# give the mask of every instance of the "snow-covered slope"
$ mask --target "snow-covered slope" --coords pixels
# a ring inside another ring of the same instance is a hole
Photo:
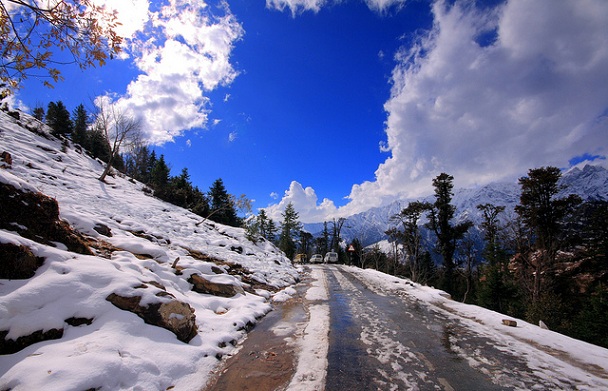
[[[18,121],[0,110],[0,152],[7,151],[12,156],[12,165],[0,169],[0,182],[28,191],[36,190],[57,200],[61,218],[92,241],[94,256],[71,253],[61,242],[51,246],[27,239],[10,230],[0,230],[0,244],[23,245],[45,261],[32,278],[21,280],[0,280],[0,332],[8,332],[5,339],[14,339],[54,329],[64,332],[61,338],[33,344],[15,353],[0,357],[0,390],[79,390],[92,389],[115,390],[164,390],[168,389],[195,390],[202,387],[221,356],[233,352],[235,342],[244,337],[247,328],[271,309],[269,301],[274,292],[295,283],[300,274],[277,248],[268,242],[253,243],[245,239],[244,230],[211,223],[185,210],[163,202],[144,193],[143,185],[119,176],[109,177],[106,184],[97,180],[104,167],[101,163],[51,137],[45,138],[24,128],[36,129],[48,134],[48,128],[23,113]],[[112,294],[127,296],[141,295],[140,305],[178,301],[193,307],[198,332],[188,343],[180,342],[172,332],[146,323],[134,313],[119,309],[106,299]],[[230,298],[194,292],[188,280],[195,273],[214,283],[233,286],[241,292]],[[89,319],[90,324],[70,325],[66,319]],[[108,227],[111,234],[106,236],[97,232],[96,227]]]

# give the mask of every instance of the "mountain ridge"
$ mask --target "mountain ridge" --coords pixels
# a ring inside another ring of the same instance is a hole
[[[452,203],[456,208],[454,221],[470,220],[478,227],[482,220],[482,215],[475,207],[480,204],[489,203],[499,206],[505,206],[505,216],[513,216],[515,206],[518,204],[521,189],[519,184],[515,182],[493,182],[486,185],[474,188],[459,188],[454,190]],[[397,224],[391,222],[391,217],[397,214],[412,201],[419,201],[434,202],[434,196],[430,195],[422,198],[412,199],[400,199],[383,206],[371,208],[366,211],[347,217],[341,232],[341,237],[348,242],[358,238],[365,247],[388,238],[384,232]],[[587,164],[581,168],[576,167],[564,172],[559,182],[563,188],[558,195],[560,197],[569,194],[575,194],[579,196],[585,201],[608,201],[608,169],[601,166]],[[303,224],[305,230],[317,237],[323,229],[323,222]]]

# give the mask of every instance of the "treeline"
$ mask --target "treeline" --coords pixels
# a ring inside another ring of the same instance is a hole
[[[453,177],[444,173],[434,179],[435,199],[434,203],[411,202],[392,220],[397,224],[387,232],[394,250],[385,255],[378,247],[353,254],[360,267],[372,267],[390,274],[405,276],[419,283],[435,286],[450,293],[454,299],[478,305],[537,324],[542,320],[552,330],[608,348],[608,201],[583,201],[577,196],[557,197],[563,189],[557,184],[562,174],[555,166],[529,170],[528,175],[519,179],[521,194],[514,216],[505,216],[505,206],[481,203],[477,207],[483,218],[481,229],[485,245],[482,254],[478,254],[470,230],[473,225],[470,221],[453,222],[455,208],[452,204]],[[427,247],[430,231],[432,250],[442,261],[436,266]],[[420,226],[423,218],[428,222]],[[426,228],[426,236],[420,227]]]
[[[117,154],[113,157],[112,167],[119,172],[145,184],[153,195],[165,201],[190,210],[196,214],[222,224],[234,226],[241,226],[244,220],[237,216],[237,208],[247,210],[250,206],[248,200],[243,196],[237,198],[228,193],[221,178],[214,181],[208,192],[204,192],[192,183],[186,167],[178,176],[170,176],[171,170],[162,153],[158,158],[156,152],[139,140],[134,140],[129,152]],[[71,114],[61,101],[48,103],[46,111],[40,105],[33,110],[33,116],[50,127],[53,135],[69,139],[75,144],[83,149],[91,156],[107,163],[112,157],[112,148],[107,134],[99,126],[94,126],[96,113],[89,113],[82,104],[78,105]]]

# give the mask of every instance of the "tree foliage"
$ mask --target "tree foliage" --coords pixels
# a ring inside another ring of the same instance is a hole
[[[435,190],[435,203],[432,204],[427,215],[429,221],[427,225],[435,234],[437,238],[437,248],[443,259],[444,273],[441,286],[449,293],[453,293],[453,274],[455,266],[454,259],[454,255],[459,240],[463,238],[465,234],[472,225],[471,221],[465,221],[452,226],[452,221],[455,212],[455,208],[451,203],[453,192],[453,177],[445,173],[442,173],[433,179],[433,186]]]
[[[51,87],[55,83],[63,79],[58,68],[59,64],[74,63],[83,69],[96,66],[103,66],[107,60],[121,51],[122,37],[117,35],[116,29],[119,25],[116,12],[111,12],[93,0],[57,0],[48,2],[33,0],[0,0],[0,84],[2,88],[1,94],[5,95],[19,87],[23,80],[31,76],[44,79],[44,85]]]
[[[278,246],[285,253],[288,258],[293,259],[296,251],[296,241],[298,234],[301,230],[302,226],[299,220],[299,216],[291,202],[286,207],[282,214],[283,220],[281,224],[281,229]]]

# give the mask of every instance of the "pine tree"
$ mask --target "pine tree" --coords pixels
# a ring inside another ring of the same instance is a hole
[[[435,233],[438,242],[437,244],[438,250],[443,259],[444,273],[441,283],[441,288],[445,290],[449,293],[454,293],[454,280],[453,282],[455,264],[454,257],[458,241],[462,239],[472,224],[469,220],[452,226],[451,221],[454,216],[455,208],[451,203],[453,192],[453,177],[445,173],[442,173],[433,179],[433,185],[435,189],[435,201],[427,216],[429,219],[428,227]]]
[[[528,176],[518,179],[522,190],[520,198],[520,204],[515,207],[515,211],[520,217],[527,232],[529,241],[532,245],[529,254],[521,254],[527,266],[532,268],[534,278],[530,289],[532,302],[535,306],[540,303],[541,294],[545,287],[546,279],[546,273],[554,264],[557,253],[560,248],[560,236],[564,221],[581,201],[580,197],[573,195],[562,198],[555,198],[561,189],[558,182],[561,177],[561,171],[555,167],[544,167],[529,170]]]
[[[47,109],[46,120],[47,125],[51,127],[53,135],[67,135],[72,133],[73,127],[69,112],[61,100],[56,102],[50,102]]]
[[[276,236],[277,230],[276,226],[273,220],[268,217],[265,210],[261,209],[258,216],[256,218],[259,227],[260,235],[266,239],[270,241],[274,241]]]
[[[43,107],[39,105],[38,105],[33,109],[32,113],[33,117],[37,119],[39,121],[44,121],[45,115],[45,111]]]
[[[298,233],[301,229],[301,224],[299,221],[299,216],[291,202],[286,207],[283,213],[282,212],[283,220],[281,227],[281,231],[279,239],[279,247],[286,255],[289,259],[293,259],[296,251],[296,238]]]
[[[72,120],[74,127],[73,126],[72,141],[76,144],[80,144],[84,149],[89,149],[88,136],[88,129],[89,121],[88,114],[83,104],[79,104],[72,114],[73,119]]]
[[[487,308],[504,313],[507,311],[507,302],[511,300],[513,295],[513,290],[508,287],[507,280],[507,260],[506,252],[501,245],[499,239],[501,228],[499,224],[499,215],[505,210],[505,206],[498,206],[491,204],[478,204],[477,209],[482,212],[483,218],[481,225],[486,243],[483,254],[486,263],[482,268],[482,280],[480,284],[478,296],[479,304]]]
[[[97,129],[91,129],[88,135],[88,139],[89,151],[94,158],[98,158],[105,162],[109,160],[111,156],[111,151],[109,143],[105,135],[101,130]]]
[[[155,163],[154,167],[152,169],[151,173],[150,184],[153,188],[156,196],[162,199],[165,197],[168,189],[170,169],[166,163],[163,155],[161,154],[159,159]]]
[[[237,216],[233,197],[228,193],[221,178],[218,178],[212,185],[209,192],[209,196],[211,201],[209,218],[214,221],[219,223],[237,227],[240,226],[241,221]]]
[[[422,215],[431,208],[431,204],[424,202],[417,201],[409,203],[407,207],[402,210],[399,214],[393,217],[393,219],[400,221],[403,227],[403,232],[401,235],[405,252],[406,262],[406,266],[409,270],[410,278],[415,282],[419,282],[422,277],[422,238],[418,224]]]

